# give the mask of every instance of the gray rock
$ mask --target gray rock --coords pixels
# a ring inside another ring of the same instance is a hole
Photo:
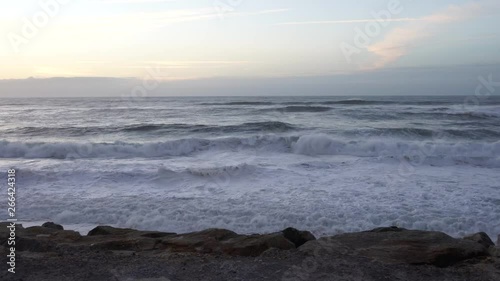
[[[222,247],[220,242],[239,236],[237,233],[223,229],[208,229],[203,231],[182,234],[161,239],[161,248],[176,252],[191,252],[214,253],[222,253]]]
[[[258,256],[269,249],[274,248],[286,250],[295,248],[295,245],[290,241],[281,233],[276,233],[264,235],[238,235],[237,233],[223,229],[208,229],[208,230],[167,237],[161,240],[160,248],[176,252],[222,253],[235,256]]]
[[[407,229],[396,227],[398,226],[392,226],[390,227],[382,227],[376,228],[372,230],[366,232],[399,232],[404,231]]]
[[[161,232],[155,231],[143,231],[127,228],[117,228],[109,226],[98,226],[91,230],[90,230],[87,236],[126,236],[133,237],[156,238],[160,238],[168,236],[176,235],[176,233]]]
[[[274,248],[282,250],[294,249],[295,245],[290,241],[284,237],[280,232],[275,234],[242,236],[228,240],[223,243],[223,252],[230,255],[241,256],[259,256],[267,250]]]
[[[309,241],[316,240],[316,239],[313,234],[308,231],[300,231],[294,228],[286,228],[286,229],[282,231],[282,233],[286,239],[287,239],[293,243],[297,247],[299,247]]]
[[[22,225],[16,225],[16,250],[21,252],[25,251],[34,252],[47,252],[55,250],[56,247],[64,245],[71,245],[78,241],[82,238],[78,232],[65,230],[61,230],[57,227],[53,228],[52,227],[36,226],[24,228]],[[0,224],[0,244],[6,246],[9,233],[8,234],[7,224]]]
[[[54,228],[49,228],[41,226],[31,226],[33,227],[28,227],[20,231],[18,234],[26,236],[35,236],[41,234],[51,234],[56,233],[60,231],[65,231]]]
[[[427,264],[442,267],[449,266],[463,260],[477,257],[490,255],[487,248],[481,244],[473,241],[453,238],[441,232],[434,232],[389,228],[365,232],[351,233],[330,237],[321,238],[315,241],[308,242],[298,249],[312,255],[324,254],[323,248],[329,250],[325,252],[341,252],[345,254],[350,255],[365,257],[385,263],[390,264]]]
[[[86,244],[90,244],[91,248],[97,249],[115,251],[135,251],[139,252],[142,251],[146,251],[155,249],[156,243],[159,242],[155,239],[147,238],[140,238],[136,239],[120,236],[104,236],[99,238],[95,237],[90,238],[93,240],[86,240]]]
[[[87,236],[107,235],[121,235],[126,234],[132,232],[136,232],[137,230],[126,228],[117,228],[109,226],[98,226],[88,232]]]
[[[44,222],[46,223],[42,224],[42,227],[50,228],[60,230],[64,230],[63,226],[55,223],[53,222]]]
[[[487,248],[488,248],[495,245],[487,234],[483,232],[479,232],[465,237],[462,239],[469,240],[470,240],[478,243],[482,245]]]
[[[142,231],[138,233],[139,236],[149,238],[160,238],[168,236],[176,235],[176,233],[158,232],[150,231],[146,231],[144,232]]]

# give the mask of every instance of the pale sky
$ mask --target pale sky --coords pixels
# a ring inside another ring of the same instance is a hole
[[[264,77],[317,76],[356,73],[396,68],[437,67],[500,63],[500,40],[498,28],[500,24],[500,0],[441,0],[361,0],[357,1],[335,0],[85,0],[17,0],[0,2],[0,62],[0,79],[11,79],[61,77],[145,77],[151,68],[161,69],[161,79],[170,80],[218,77]],[[376,14],[390,16],[390,20],[382,22],[375,21]],[[361,45],[356,43],[362,36],[366,40]],[[50,3],[46,7],[40,3]],[[358,30],[364,31],[360,37]]]

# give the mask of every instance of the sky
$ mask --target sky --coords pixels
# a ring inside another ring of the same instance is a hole
[[[500,0],[420,0],[362,0],[356,1],[334,0],[68,0],[18,0],[0,2],[0,60],[0,79],[4,79],[0,86],[5,85],[5,80],[13,79],[65,77],[154,79],[160,81],[240,79],[281,79],[289,77],[323,77],[327,76],[346,77],[353,80],[366,74],[379,75],[400,69],[412,69],[416,73],[422,73],[417,69],[432,69],[441,68],[449,74],[468,67],[487,66],[495,72],[500,64],[500,38],[498,28],[500,24]]]

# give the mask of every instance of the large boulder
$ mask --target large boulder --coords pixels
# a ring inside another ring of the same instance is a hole
[[[166,249],[177,252],[201,252],[206,253],[217,252],[221,252],[222,248],[220,242],[239,236],[237,233],[228,230],[222,229],[206,229],[208,230],[177,235],[176,236],[163,238],[161,242],[161,248]]]
[[[331,237],[321,238],[315,241],[309,241],[298,249],[312,255],[326,255],[333,252],[342,252],[343,254],[364,257],[390,264],[428,264],[440,267],[445,267],[466,259],[489,255],[488,249],[483,245],[473,241],[453,238],[441,232],[434,232],[402,229],[401,228],[379,228],[372,231],[343,234]]]
[[[137,231],[137,230],[126,228],[117,228],[109,226],[98,226],[88,232],[87,236],[107,235],[121,235]]]
[[[46,223],[42,224],[42,227],[50,228],[58,230],[64,230],[63,226],[55,223],[53,222],[44,222]]]
[[[283,236],[290,241],[296,246],[294,247],[299,247],[309,241],[316,240],[316,239],[313,234],[308,231],[300,231],[294,228],[286,228],[286,229],[282,231]]]
[[[161,241],[160,238],[177,235],[173,233],[150,231],[143,231],[127,228],[117,228],[109,226],[97,226],[89,232],[87,236],[82,239],[83,243],[79,244],[88,245],[95,249],[109,250],[114,251],[146,251],[156,249],[157,244]]]
[[[87,236],[127,236],[132,237],[132,236],[136,237],[155,238],[163,238],[161,237],[176,235],[176,233],[163,232],[153,231],[143,231],[127,228],[117,228],[109,226],[98,226],[88,232]]]
[[[392,226],[390,227],[382,227],[376,228],[372,230],[368,231],[369,232],[399,232],[407,230],[407,229],[396,227],[398,226]]]
[[[295,245],[281,233],[277,233],[264,235],[238,235],[237,233],[223,229],[210,229],[202,231],[184,234],[162,239],[160,248],[176,252],[189,252],[212,253],[222,253],[237,256],[258,256],[268,249],[275,248],[285,250],[296,248]]]
[[[54,228],[50,228],[39,226],[30,226],[32,227],[28,227],[22,230],[15,234],[17,234],[27,236],[47,235],[53,234],[58,232],[62,230],[59,230]]]
[[[258,256],[267,250],[274,248],[276,249],[285,250],[294,249],[295,247],[294,243],[287,239],[280,233],[274,233],[276,234],[242,236],[230,239],[227,241],[223,242],[223,252],[230,255],[241,256]]]
[[[93,237],[88,237],[91,239],[85,239],[85,244],[90,245],[91,248],[95,249],[115,251],[138,251],[136,252],[152,250],[156,248],[157,240],[149,238],[134,238],[119,236],[104,236],[99,238]]]
[[[482,245],[487,248],[494,246],[496,246],[495,245],[487,234],[483,232],[479,232],[465,237],[462,239],[473,241],[478,243]]]
[[[24,228],[22,225],[16,225],[15,233],[16,237],[16,250],[20,251],[43,252],[52,251],[57,247],[63,245],[69,245],[80,240],[82,237],[78,232],[65,230],[61,230],[58,228],[36,226]],[[8,223],[2,223],[0,226],[0,244],[8,248],[8,244],[7,240],[10,234],[10,230],[7,229]]]

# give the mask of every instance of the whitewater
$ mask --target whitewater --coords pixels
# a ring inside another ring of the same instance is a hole
[[[0,169],[5,176],[8,169],[15,168],[17,172],[17,216],[25,224],[53,221],[83,231],[100,224],[141,229],[186,232],[216,227],[229,229],[241,233],[267,233],[290,227],[309,230],[320,236],[393,225],[414,229],[442,231],[456,237],[485,230],[492,238],[500,233],[500,97],[492,96],[473,106],[467,103],[467,97],[450,96],[434,97],[390,97],[195,97],[0,99]],[[7,196],[0,196],[0,206],[7,206]]]

